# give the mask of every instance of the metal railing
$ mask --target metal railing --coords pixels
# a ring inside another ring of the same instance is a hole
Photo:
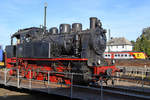
[[[110,83],[109,81],[107,85],[106,85],[103,79],[98,82],[100,82],[100,86],[98,87],[89,86],[77,85],[73,83],[74,77],[76,75],[80,75],[82,76],[84,74],[76,73],[69,73],[50,71],[38,71],[43,73],[45,72],[47,73],[47,77],[48,76],[46,81],[44,80],[39,81],[39,80],[32,79],[32,70],[29,70],[29,79],[27,79],[21,76],[20,74],[20,70],[15,68],[11,68],[11,69],[4,68],[3,70],[0,70],[0,76],[1,84],[8,85],[12,85],[10,84],[12,83],[8,84],[10,82],[10,78],[14,78],[18,81],[13,81],[14,83],[16,82],[16,87],[20,88],[24,88],[33,89],[34,85],[31,84],[37,81],[40,82],[48,84],[46,85],[48,86],[44,88],[46,93],[50,94],[51,93],[50,91],[52,88],[51,84],[61,85],[66,86],[61,88],[65,88],[70,89],[70,94],[69,96],[72,100],[73,96],[74,88],[79,88],[95,90],[100,92],[100,96],[101,100],[105,99],[104,98],[104,93],[103,95],[104,88],[102,87],[106,86],[111,87],[124,88],[131,89],[130,87],[132,86],[137,87],[138,87],[140,91],[142,87],[142,90],[146,90],[150,91],[150,80],[145,80],[144,75],[144,73],[150,72],[149,68],[145,69],[147,70],[136,69],[135,71],[143,73],[142,74],[141,80],[140,78],[141,83],[134,84],[136,83],[134,82],[132,82],[128,80],[133,80],[136,78],[131,75],[133,77],[124,77],[125,75],[129,75],[126,73],[133,73],[133,67],[132,70],[129,68],[125,68],[127,69],[125,73],[123,72],[118,72],[113,76],[111,76],[111,80],[108,81],[116,80],[115,84]],[[52,74],[66,74],[70,76],[71,85],[67,85],[63,83],[55,83],[50,81],[51,75]],[[14,71],[15,69],[17,73],[16,76],[10,76],[8,72],[13,69]],[[21,80],[25,80],[24,79],[28,82],[25,83],[21,83]],[[147,83],[148,81],[149,85],[145,84],[146,81]],[[138,89],[136,88],[132,88],[135,89],[138,91]],[[128,86],[126,83],[127,83],[131,86]],[[23,87],[26,85],[28,87]],[[28,83],[28,86],[27,84]],[[40,85],[39,86],[40,88]],[[145,88],[147,89],[144,89]]]

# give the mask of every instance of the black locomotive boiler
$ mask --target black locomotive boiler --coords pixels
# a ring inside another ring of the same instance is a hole
[[[6,66],[7,68],[11,68],[15,67],[19,68],[20,72],[23,77],[30,78],[29,75],[29,70],[32,71],[32,78],[39,80],[45,80],[50,79],[51,82],[64,82],[67,84],[71,84],[70,77],[70,75],[62,74],[51,73],[50,78],[48,78],[47,72],[40,72],[43,71],[48,71],[68,73],[75,73],[84,74],[82,75],[75,75],[74,81],[77,82],[82,82],[80,81],[89,82],[94,80],[99,80],[101,75],[105,75],[109,73],[109,74],[115,72],[116,70],[115,66],[108,66],[105,61],[103,57],[103,54],[105,50],[106,46],[106,30],[102,28],[102,24],[99,19],[95,17],[91,17],[90,20],[90,29],[82,30],[82,24],[80,23],[73,23],[72,26],[68,24],[61,24],[59,28],[53,27],[48,30],[47,31],[45,27],[43,28],[33,27],[20,30],[11,36],[11,45],[6,46],[7,59],[6,61],[7,65]],[[17,71],[12,69],[10,72],[11,75],[15,75]],[[14,43],[14,40],[16,40],[16,43]]]

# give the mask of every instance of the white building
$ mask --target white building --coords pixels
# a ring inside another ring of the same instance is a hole
[[[105,52],[119,52],[128,51],[132,51],[132,49],[133,47],[131,42],[123,37],[118,37],[120,38],[111,38],[107,43],[106,49]]]

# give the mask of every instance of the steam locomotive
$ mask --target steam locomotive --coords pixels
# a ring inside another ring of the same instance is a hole
[[[113,65],[108,65],[105,61],[103,55],[104,52],[106,47],[106,30],[102,28],[102,24],[99,19],[95,17],[91,17],[90,20],[90,29],[82,30],[82,24],[80,23],[73,23],[71,29],[71,25],[67,24],[61,24],[58,31],[57,27],[53,27],[48,30],[47,31],[45,26],[44,28],[33,27],[20,30],[12,35],[11,38],[11,45],[6,46],[6,56],[7,54],[6,66],[7,68],[11,68],[10,73],[10,75],[16,75],[16,70],[12,68],[18,68],[22,77],[31,78],[35,79],[38,80],[48,80],[48,79],[52,82],[63,82],[67,84],[71,84],[70,77],[69,73],[68,75],[60,73],[51,73],[49,77],[48,73],[45,71],[58,72],[83,74],[81,75],[75,75],[73,81],[78,82],[89,82],[95,80],[99,80],[102,75],[110,75],[116,71],[118,69]],[[29,69],[31,72],[31,77],[30,76]],[[16,43],[13,42],[15,41]]]

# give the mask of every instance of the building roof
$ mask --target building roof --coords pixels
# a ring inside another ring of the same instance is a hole
[[[107,45],[132,45],[132,43],[128,40],[123,37],[117,37],[119,38],[115,37],[117,38],[111,38],[107,43]]]

